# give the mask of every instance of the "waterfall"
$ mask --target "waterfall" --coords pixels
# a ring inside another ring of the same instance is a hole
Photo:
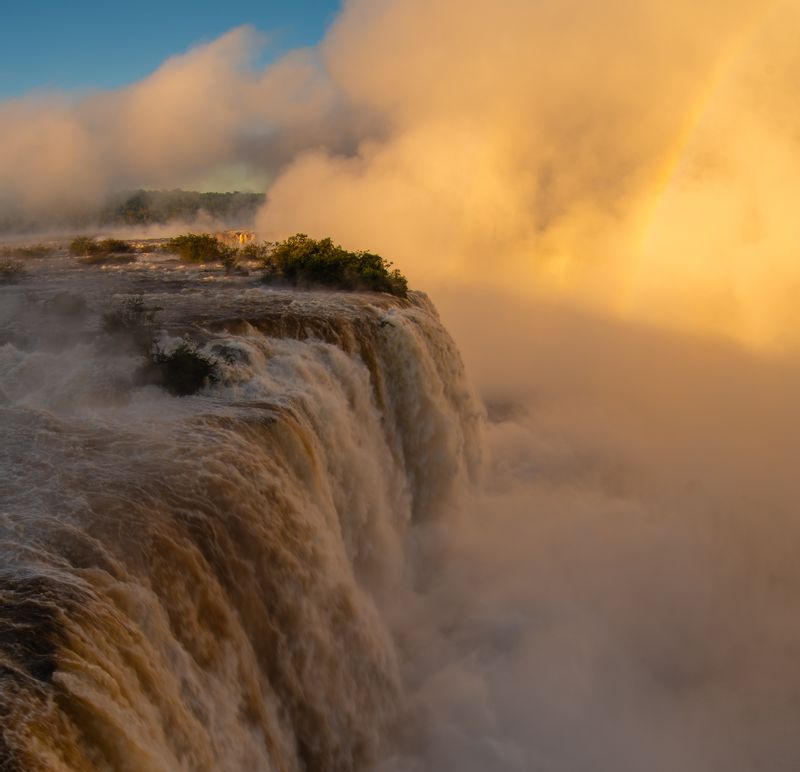
[[[0,770],[350,770],[370,767],[404,696],[395,636],[384,613],[397,589],[414,581],[413,530],[438,518],[479,474],[482,414],[467,384],[458,352],[425,295],[413,293],[408,301],[381,295],[268,291],[243,278],[217,278],[154,267],[96,273],[54,268],[24,292],[3,287],[0,330]],[[134,292],[159,311],[163,346],[187,334],[218,363],[218,379],[194,396],[178,398],[134,380],[138,357],[125,347],[110,346],[99,321],[103,312]],[[80,291],[88,310],[75,313],[52,298]]]

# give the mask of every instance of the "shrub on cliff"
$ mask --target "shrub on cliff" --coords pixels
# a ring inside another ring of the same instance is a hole
[[[69,243],[69,253],[74,256],[81,257],[89,255],[94,248],[95,240],[86,236],[77,236]]]
[[[200,352],[194,344],[184,341],[169,353],[158,343],[159,331],[155,321],[159,308],[147,308],[141,294],[127,298],[117,309],[102,315],[102,330],[117,342],[126,342],[145,360],[134,375],[134,381],[140,385],[157,385],[177,396],[186,396],[194,393],[208,383],[213,383],[218,377],[216,361]]]
[[[195,393],[208,383],[213,383],[217,378],[217,369],[215,361],[201,353],[192,343],[184,342],[169,353],[157,346],[153,346],[148,355],[148,360],[137,373],[137,379],[140,383],[160,386],[176,396],[187,396]]]
[[[281,242],[277,243],[263,261],[266,281],[284,281],[294,285],[317,285],[348,290],[366,290],[390,293],[399,297],[406,297],[408,289],[406,278],[397,270],[391,270],[391,264],[379,255],[368,252],[350,252],[333,243],[330,238],[315,240],[304,234],[297,234]]]
[[[236,250],[224,244],[210,234],[194,234],[190,233],[171,238],[165,247],[167,251],[178,255],[183,262],[204,263],[214,261],[222,261],[227,270],[229,265],[235,264]]]
[[[134,260],[132,254],[135,250],[131,243],[123,240],[110,238],[98,241],[85,236],[78,236],[71,241],[69,247],[70,254],[78,258],[83,262],[89,264],[100,264],[111,260],[128,262]]]
[[[240,255],[244,258],[250,260],[258,260],[263,262],[269,254],[271,245],[267,242],[263,242],[259,243],[254,241],[247,244],[240,249]]]
[[[54,247],[42,244],[34,244],[25,246],[4,247],[0,248],[0,257],[7,258],[17,257],[20,258],[39,258],[48,256],[55,251]]]

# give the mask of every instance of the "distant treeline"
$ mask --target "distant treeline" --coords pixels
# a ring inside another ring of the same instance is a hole
[[[143,226],[179,222],[192,223],[201,216],[211,218],[230,228],[246,228],[252,226],[257,210],[265,202],[264,194],[237,192],[202,192],[179,190],[139,190],[117,192],[109,196],[105,203],[93,210],[79,209],[68,206],[53,208],[45,221],[41,216],[29,217],[0,208],[0,233],[19,233],[62,229],[76,231],[87,230],[98,227]]]
[[[173,221],[183,221],[190,222],[196,219],[201,212],[232,226],[249,224],[253,221],[256,211],[265,202],[264,194],[236,192],[217,193],[213,192],[204,193],[177,189],[173,190],[140,190],[123,192],[114,195],[98,215],[98,225],[139,225],[164,224]]]

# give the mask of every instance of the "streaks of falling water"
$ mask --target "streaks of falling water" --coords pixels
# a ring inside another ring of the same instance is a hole
[[[383,296],[271,293],[249,287],[161,283],[155,270],[146,285],[148,301],[163,308],[163,327],[174,335],[187,328],[220,363],[222,378],[198,396],[182,399],[130,384],[136,358],[104,348],[97,321],[107,295],[127,289],[125,274],[81,280],[90,311],[66,337],[57,351],[49,343],[46,299],[64,288],[50,275],[22,297],[5,290],[4,344],[0,348],[0,553],[0,769],[229,770],[351,770],[368,766],[402,695],[394,644],[378,607],[409,574],[405,540],[409,522],[434,517],[478,464],[480,414],[465,383],[459,355],[424,296],[403,303]],[[60,283],[76,280],[65,270]]]

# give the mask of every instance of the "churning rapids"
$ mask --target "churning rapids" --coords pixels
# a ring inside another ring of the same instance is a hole
[[[407,302],[384,295],[269,290],[250,277],[229,277],[156,259],[113,269],[79,268],[63,257],[42,260],[27,282],[0,288],[0,723],[0,770],[351,770],[371,767],[404,699],[397,637],[388,612],[397,586],[426,582],[426,552],[414,535],[417,525],[432,522],[471,484],[480,462],[482,412],[467,386],[459,354],[425,295],[413,293]],[[158,312],[161,341],[168,348],[186,335],[219,363],[220,379],[192,397],[175,398],[156,386],[136,386],[137,355],[113,344],[101,326],[102,315],[135,294]]]

